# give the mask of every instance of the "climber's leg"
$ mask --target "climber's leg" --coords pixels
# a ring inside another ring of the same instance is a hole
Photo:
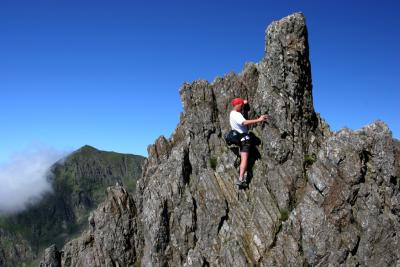
[[[247,169],[248,163],[249,154],[250,150],[250,137],[248,134],[244,134],[241,140],[240,151],[241,158],[240,169],[239,179],[240,181],[244,181],[245,179],[244,175]]]
[[[247,169],[248,162],[248,158],[249,154],[248,152],[242,152],[240,153],[241,157],[240,168],[240,172],[239,177],[240,181],[243,181],[244,179],[244,175]]]

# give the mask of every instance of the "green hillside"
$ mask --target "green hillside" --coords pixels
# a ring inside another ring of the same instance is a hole
[[[58,162],[51,167],[52,174],[49,178],[53,186],[53,192],[45,194],[39,203],[29,206],[24,212],[8,217],[0,217],[0,229],[8,239],[0,238],[0,265],[12,266],[23,261],[30,261],[41,253],[44,248],[53,243],[61,247],[65,241],[80,233],[82,227],[86,225],[89,214],[98,204],[104,200],[106,187],[117,183],[122,184],[130,191],[134,191],[137,179],[140,175],[144,157],[135,155],[101,151],[89,146],[84,146],[70,155],[65,159]],[[32,253],[15,253],[14,247],[26,246],[30,244],[30,248],[26,248],[27,252],[31,249]],[[15,239],[14,245],[10,236],[21,236],[26,242]]]

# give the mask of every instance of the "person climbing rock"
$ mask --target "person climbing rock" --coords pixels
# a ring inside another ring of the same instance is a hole
[[[248,126],[266,121],[267,118],[266,115],[261,115],[259,118],[250,120],[244,118],[243,114],[241,112],[243,108],[248,102],[248,101],[241,98],[236,98],[231,101],[233,108],[230,114],[230,125],[232,129],[240,133],[241,137],[240,142],[240,155],[241,159],[240,166],[239,178],[237,179],[236,184],[241,187],[246,187],[247,185],[246,177],[244,177],[247,169],[249,155],[251,144],[250,136],[248,130]]]

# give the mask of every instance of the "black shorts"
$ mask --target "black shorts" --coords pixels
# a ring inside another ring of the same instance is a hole
[[[245,133],[243,134],[242,134],[240,146],[240,152],[248,152],[250,151],[251,143],[250,137],[249,134]]]

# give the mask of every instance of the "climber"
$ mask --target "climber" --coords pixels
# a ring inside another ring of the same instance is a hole
[[[232,130],[235,130],[241,134],[240,145],[240,153],[241,157],[239,177],[235,184],[241,187],[247,187],[247,174],[245,178],[244,175],[247,169],[248,160],[250,149],[251,143],[250,136],[248,132],[248,125],[252,125],[258,123],[266,121],[267,118],[266,115],[261,115],[259,118],[250,120],[245,119],[241,112],[243,108],[243,106],[249,102],[240,98],[236,98],[231,101],[233,108],[230,114],[230,123]]]

